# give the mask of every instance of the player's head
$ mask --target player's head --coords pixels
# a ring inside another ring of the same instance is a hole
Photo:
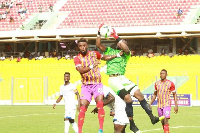
[[[163,69],[162,69],[160,73],[160,76],[161,80],[165,80],[167,76],[167,70]]]
[[[69,72],[65,72],[64,75],[64,80],[65,82],[69,82],[70,78],[70,73]]]
[[[120,48],[121,45],[120,42],[118,42],[116,48],[116,49],[121,50],[121,46]],[[126,39],[122,39],[121,41],[127,45],[128,45],[128,43]]]
[[[80,52],[85,55],[87,54],[88,44],[88,40],[85,38],[80,38],[78,41],[78,47]]]

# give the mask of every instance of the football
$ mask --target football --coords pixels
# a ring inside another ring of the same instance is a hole
[[[110,36],[112,32],[113,31],[111,27],[107,25],[103,25],[100,30],[100,33],[101,37],[107,38],[110,37]]]

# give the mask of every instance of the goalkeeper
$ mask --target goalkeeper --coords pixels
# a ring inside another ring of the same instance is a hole
[[[116,48],[116,49],[111,48],[101,44],[100,29],[103,25],[104,24],[100,24],[98,32],[96,42],[96,46],[106,55],[115,55],[121,51],[123,51],[123,53],[120,58],[115,58],[106,62],[107,66],[107,75],[109,75],[108,84],[116,93],[116,94],[126,102],[126,112],[130,122],[130,129],[134,130],[135,129],[131,129],[136,127],[133,120],[133,111],[132,100],[131,96],[133,96],[138,99],[139,102],[142,107],[148,115],[150,118],[152,124],[154,124],[164,119],[164,116],[160,117],[157,117],[153,115],[150,106],[144,98],[144,97],[137,85],[124,76],[125,72],[125,69],[128,61],[131,56],[130,51],[128,47],[127,42],[126,40],[120,38],[117,34],[113,28],[113,30],[112,34],[110,36],[115,38],[118,42]]]

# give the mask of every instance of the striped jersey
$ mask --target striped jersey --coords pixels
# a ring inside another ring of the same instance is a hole
[[[157,81],[155,84],[155,91],[157,91],[157,99],[158,101],[157,106],[158,108],[162,108],[167,106],[171,106],[170,96],[171,92],[175,92],[175,86],[173,82],[169,80],[163,81],[159,80],[161,81]]]
[[[97,60],[101,59],[102,55],[99,52],[95,51],[88,51],[88,52],[85,56],[80,53],[74,58],[74,62],[76,67],[80,66],[84,68],[89,67],[89,66],[94,64],[96,60]],[[99,67],[97,68],[92,69],[86,73],[82,74],[81,75],[82,79],[82,83],[85,84],[96,84],[101,83],[100,67],[99,69]]]
[[[111,60],[107,61],[106,60],[107,68],[107,75],[118,74],[124,75],[125,73],[126,66],[129,59],[131,55],[132,54],[127,55],[125,52],[121,57],[115,58]],[[110,47],[107,47],[106,51],[103,53],[106,55],[115,55],[121,51],[119,50],[117,50]]]

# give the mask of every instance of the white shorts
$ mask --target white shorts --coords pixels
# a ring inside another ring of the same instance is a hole
[[[76,112],[76,108],[68,109],[70,108],[66,109],[65,110],[65,114],[64,118],[73,119],[75,119]]]
[[[114,108],[115,113],[114,120],[113,118],[114,124],[125,125],[129,124],[129,120],[126,113],[125,109],[126,105],[124,101],[119,97],[117,97],[119,96],[115,97],[115,110]]]
[[[133,96],[135,92],[135,91],[139,89],[137,85],[131,81],[123,75],[115,77],[109,77],[108,82],[110,88],[111,86],[112,90],[113,90],[117,93],[118,91],[124,89],[128,91],[129,90],[132,88],[133,88],[130,92],[131,95]]]

